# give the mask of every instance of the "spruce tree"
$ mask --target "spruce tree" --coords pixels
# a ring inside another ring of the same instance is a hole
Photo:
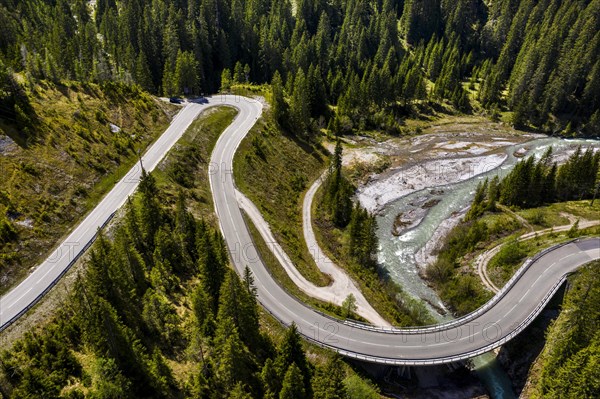
[[[307,136],[310,128],[310,111],[312,105],[310,101],[310,89],[304,72],[300,67],[294,79],[294,83],[292,95],[290,103],[290,114],[292,123],[297,134]]]
[[[236,85],[237,84],[245,83],[245,79],[243,66],[242,66],[241,62],[238,61],[235,65],[234,70],[233,77],[233,81]]]
[[[287,105],[284,98],[283,85],[279,71],[276,71],[274,75],[271,83],[272,97],[271,101],[273,117],[278,124],[283,127],[288,127],[288,112]]]
[[[140,51],[136,60],[134,78],[137,83],[145,90],[150,92],[154,92],[154,86],[151,73],[145,53],[142,51]]]
[[[253,286],[246,287],[239,278],[235,271],[230,269],[226,272],[224,281],[222,285],[219,297],[219,306],[217,319],[219,323],[224,319],[231,319],[239,332],[245,345],[254,350],[258,350],[260,338],[259,326],[258,305],[252,292]]]
[[[318,368],[314,378],[313,379],[313,387],[314,399],[347,399],[348,395],[344,384],[345,374],[343,361],[338,355],[334,355],[324,366]]]
[[[310,384],[312,375],[312,371],[305,355],[302,345],[301,338],[296,325],[294,323],[287,329],[275,361],[275,368],[279,376],[283,379],[291,365],[294,363],[299,370],[301,375],[300,381],[303,381],[304,385],[304,390],[307,394],[311,391]]]
[[[126,229],[121,228],[117,231],[114,243],[114,252],[119,270],[122,274],[122,281],[127,284],[124,288],[128,290],[132,290],[129,295],[133,301],[135,296],[141,297],[147,288],[147,282],[145,277],[146,265],[143,258],[132,243],[132,241]]]
[[[209,337],[213,336],[216,327],[214,315],[212,309],[212,303],[202,283],[196,285],[192,292],[190,297],[197,330],[202,336]]]
[[[252,395],[248,392],[245,390],[244,385],[240,382],[238,382],[230,393],[228,398],[231,399],[253,399]]]
[[[199,63],[195,58],[193,53],[189,51],[184,52],[178,51],[173,78],[175,83],[176,81],[177,92],[182,94],[189,95],[196,94],[200,92],[198,72],[199,68]]]
[[[206,292],[210,297],[213,311],[216,313],[218,308],[219,294],[226,272],[226,266],[223,262],[217,250],[215,240],[213,235],[210,231],[206,231],[198,237],[197,245],[197,249],[199,256],[198,267],[201,280]]]
[[[276,397],[281,389],[281,379],[278,374],[278,371],[272,359],[268,358],[265,362],[261,371],[261,379],[265,392],[265,396]]]
[[[161,222],[162,212],[158,200],[158,190],[155,179],[142,168],[142,173],[138,190],[139,190],[141,197],[139,213],[140,215],[140,229],[142,233],[142,236],[147,246],[152,247],[154,244],[154,238]]]
[[[151,255],[146,242],[144,239],[138,215],[138,211],[130,197],[129,197],[126,204],[125,223],[125,227],[128,234],[132,241],[135,248],[142,256],[148,265]]]
[[[282,385],[282,388],[278,399],[305,399],[307,396],[306,391],[304,385],[302,381],[302,374],[300,370],[296,365],[297,364],[292,363],[285,374]]]
[[[223,92],[229,92],[231,88],[232,82],[232,78],[231,71],[227,68],[222,71],[221,78],[221,86],[220,91]]]
[[[216,349],[217,353],[214,359],[216,365],[215,370],[219,384],[223,393],[231,392],[238,383],[242,383],[250,381],[252,371],[248,352],[240,338],[237,328],[233,324],[231,320],[226,320],[218,327],[215,338]]]

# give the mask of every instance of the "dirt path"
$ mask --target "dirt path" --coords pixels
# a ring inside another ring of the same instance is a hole
[[[500,290],[493,282],[489,277],[487,270],[487,266],[490,260],[499,252],[503,245],[501,244],[496,246],[490,250],[483,253],[478,257],[476,261],[477,271],[480,278],[485,287],[492,292],[496,293]]]
[[[329,286],[323,287],[316,286],[305,278],[297,269],[289,257],[275,239],[270,227],[254,204],[238,190],[236,196],[241,209],[248,215],[275,256],[293,282],[306,294],[320,300],[342,306],[343,301],[351,294],[355,297],[357,308],[356,313],[373,324],[379,326],[391,326],[391,324],[378,314],[348,275],[323,253],[316,240],[312,226],[312,220],[310,211],[314,196],[321,183],[321,177],[313,185],[306,194],[303,205],[303,220],[304,236],[310,253],[320,270],[331,277],[332,282]]]

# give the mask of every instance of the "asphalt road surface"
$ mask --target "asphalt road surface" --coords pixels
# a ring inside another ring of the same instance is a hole
[[[294,322],[305,337],[323,346],[329,347],[346,356],[379,363],[411,365],[445,363],[469,358],[497,347],[521,331],[539,312],[563,281],[566,275],[594,259],[600,258],[600,238],[593,238],[567,244],[545,254],[531,264],[510,287],[481,310],[473,315],[447,324],[420,329],[375,328],[354,323],[336,321],[299,302],[274,281],[256,252],[236,199],[232,163],[237,147],[262,113],[262,106],[258,101],[236,96],[216,96],[201,104],[187,104],[166,131],[143,157],[143,165],[149,171],[153,169],[201,111],[213,105],[230,105],[240,110],[234,121],[220,137],[212,154],[209,175],[217,216],[233,262],[239,273],[248,265],[253,272],[260,302],[272,315],[286,325]],[[55,251],[20,284],[0,299],[0,329],[4,328],[30,308],[64,273],[94,238],[98,228],[104,225],[133,192],[139,183],[140,170],[138,165],[111,190],[98,205],[73,231]]]
[[[237,201],[232,171],[234,155],[240,143],[261,114],[262,106],[257,101],[241,98],[235,105],[240,111],[236,119],[225,131],[216,144],[211,159],[211,164],[220,166],[210,174],[211,189],[222,232],[229,249],[232,261],[240,275],[247,265],[253,272],[259,300],[263,307],[282,323],[289,325],[294,322],[305,337],[319,344],[333,349],[346,356],[379,363],[410,365],[444,363],[470,358],[499,346],[525,328],[540,311],[563,281],[566,275],[580,266],[600,257],[600,238],[594,238],[568,244],[555,249],[533,262],[510,289],[479,313],[452,323],[429,328],[404,330],[389,328],[373,328],[355,323],[340,322],[319,313],[295,299],[276,283],[257,254]]]
[[[17,286],[0,298],[0,332],[24,313],[40,299],[60,278],[93,241],[98,229],[106,224],[134,191],[138,185],[141,173],[139,162],[126,174],[100,202],[68,236],[64,241],[55,248],[45,261],[38,266]],[[146,152],[142,158],[142,164],[147,171],[152,171],[171,148],[179,139],[198,115],[209,107],[222,104],[223,99],[216,96],[200,103],[188,103],[176,116],[169,127]]]

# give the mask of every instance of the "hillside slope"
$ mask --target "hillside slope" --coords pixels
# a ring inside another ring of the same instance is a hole
[[[600,299],[600,277],[597,272],[600,262],[595,262],[586,267],[581,269],[571,281],[560,315],[552,325],[548,331],[546,344],[542,353],[533,367],[529,382],[525,392],[525,397],[540,398],[591,398],[600,396],[600,372],[598,366],[598,360],[600,356],[600,335],[597,328],[600,318],[600,310],[598,306]]]
[[[34,265],[81,216],[85,214],[136,161],[138,151],[143,151],[168,125],[175,109],[154,99],[138,89],[114,84],[81,84],[57,85],[43,81],[23,87],[23,93],[29,109],[15,120],[0,117],[0,242],[0,293],[6,291]]]

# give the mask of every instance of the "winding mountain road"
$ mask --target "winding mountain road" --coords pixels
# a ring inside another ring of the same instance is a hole
[[[591,238],[554,248],[525,265],[511,282],[486,305],[472,314],[445,324],[423,328],[401,329],[390,327],[377,327],[335,320],[319,313],[295,299],[274,280],[257,254],[237,201],[233,175],[233,157],[240,143],[262,113],[262,106],[258,101],[236,96],[220,96],[209,99],[206,104],[189,104],[184,108],[170,127],[144,156],[143,162],[147,170],[152,170],[200,112],[210,106],[227,105],[237,108],[239,112],[234,121],[219,138],[213,151],[209,176],[217,216],[235,268],[240,274],[247,265],[253,272],[260,303],[278,320],[287,325],[294,322],[304,337],[326,347],[332,348],[345,356],[383,364],[412,365],[440,364],[466,359],[486,352],[502,344],[523,330],[537,315],[564,281],[567,275],[592,260],[600,258],[600,238]],[[72,262],[94,238],[97,228],[105,224],[134,190],[139,180],[139,170],[133,169],[99,204],[48,259],[17,287],[0,299],[0,329],[4,328],[28,309],[63,275]]]
[[[483,253],[477,257],[475,264],[477,271],[482,283],[486,288],[494,293],[500,292],[500,290],[491,279],[488,272],[488,264],[500,251],[506,244],[506,241]],[[558,226],[531,232],[524,234],[518,237],[518,241],[524,241],[533,239],[546,234],[562,232],[570,230],[578,219],[569,214],[570,224],[566,225]],[[579,229],[584,229],[600,225],[600,221],[594,220],[584,220],[579,223]]]
[[[540,312],[563,282],[567,275],[592,260],[600,258],[600,237],[571,243],[555,248],[524,266],[517,278],[487,304],[476,312],[465,317],[445,324],[423,328],[407,329],[398,329],[391,327],[374,327],[352,322],[340,322],[320,313],[300,302],[283,289],[272,277],[256,251],[236,198],[236,190],[232,175],[234,155],[239,145],[263,110],[261,104],[254,100],[241,98],[235,105],[239,110],[238,116],[220,137],[212,153],[211,165],[220,165],[218,170],[210,175],[210,180],[214,203],[223,235],[228,246],[233,264],[240,274],[247,265],[253,272],[259,300],[263,307],[286,326],[294,322],[304,337],[321,345],[335,350],[345,356],[383,364],[412,365],[440,364],[466,359],[487,352],[512,338],[526,327]]]
[[[115,213],[126,201],[138,186],[141,173],[141,166],[137,163],[105,196],[99,203],[52,252],[42,263],[38,266],[17,286],[0,298],[0,331],[2,331],[38,302],[48,290],[52,288],[56,283],[85,251],[94,240],[98,230],[109,222]],[[187,103],[172,121],[167,130],[150,147],[142,157],[142,164],[147,171],[152,171],[183,134],[200,113],[210,107],[222,104],[222,101],[232,101],[216,97],[197,103]]]

